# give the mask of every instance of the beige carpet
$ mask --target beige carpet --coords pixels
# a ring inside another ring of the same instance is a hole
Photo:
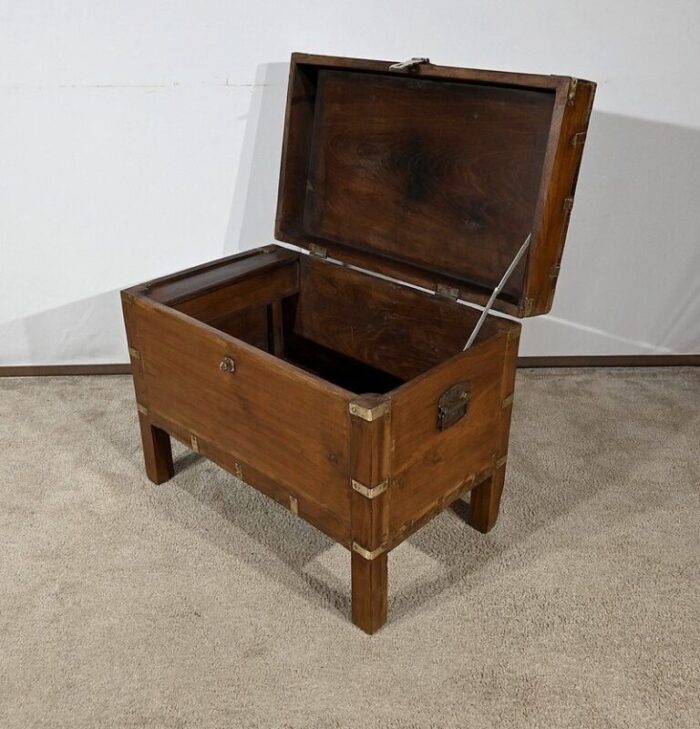
[[[175,479],[159,488],[148,483],[143,472],[130,379],[125,377],[5,379],[0,387],[0,728],[57,727],[411,728],[518,727],[698,727],[700,723],[700,369],[532,371],[519,373],[507,480],[500,522],[488,537],[470,530],[453,510],[446,512],[390,555],[390,623],[374,637],[367,637],[349,623],[349,554],[280,507],[207,462],[178,447]]]

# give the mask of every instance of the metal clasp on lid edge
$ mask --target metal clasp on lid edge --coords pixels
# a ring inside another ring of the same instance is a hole
[[[423,63],[430,63],[429,59],[425,57],[414,57],[405,61],[392,64],[389,66],[389,70],[396,71],[410,70],[419,65]]]

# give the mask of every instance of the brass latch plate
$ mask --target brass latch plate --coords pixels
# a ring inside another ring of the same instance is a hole
[[[470,396],[467,382],[461,382],[452,386],[445,391],[438,400],[437,427],[438,431],[444,431],[462,418],[466,414]]]

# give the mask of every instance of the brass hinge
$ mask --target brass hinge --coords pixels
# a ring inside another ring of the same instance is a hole
[[[296,515],[298,515],[298,501],[296,497],[290,494],[289,499],[289,508],[292,513]]]
[[[577,92],[578,78],[571,78],[569,84],[568,92],[567,97],[567,102],[569,106],[573,106],[575,102],[576,90]]]
[[[573,195],[569,197],[566,197],[563,202],[563,209],[565,213],[570,213],[572,209],[574,201]]]
[[[508,407],[513,403],[514,396],[512,393],[502,400],[501,405],[502,409],[504,409]]]
[[[364,496],[369,499],[373,499],[386,491],[389,485],[389,481],[386,480],[373,487],[369,487],[351,478],[351,484],[353,489]]]
[[[384,543],[375,549],[370,551],[355,541],[352,541],[352,550],[356,552],[366,559],[368,560],[372,560],[386,551],[386,546]]]
[[[583,131],[582,132],[578,132],[574,134],[571,138],[571,145],[575,147],[581,146],[585,143],[587,132]]]
[[[133,297],[131,294],[125,293],[122,295],[122,299],[125,304],[132,305],[134,301]]]
[[[557,264],[552,266],[550,270],[550,277],[554,282],[559,276],[561,267],[560,264]]]
[[[137,403],[137,408],[139,412],[146,416],[148,415],[148,408],[140,403]]]
[[[309,243],[309,251],[311,255],[321,258],[327,258],[328,254],[327,249],[314,243]]]
[[[371,408],[366,407],[357,403],[351,402],[349,405],[349,410],[350,414],[369,422],[375,421],[389,413],[390,409],[390,401],[386,400]]]
[[[243,472],[241,464],[235,460],[234,465],[234,476],[240,480],[243,480]]]
[[[431,63],[427,57],[414,57],[405,61],[391,64],[389,67],[389,71],[402,71],[404,70],[409,71],[413,69],[418,65],[426,63]]]
[[[459,289],[454,287],[447,286],[442,284],[437,284],[435,288],[435,295],[439,297],[455,301],[459,298]]]
[[[197,437],[195,435],[191,435],[190,439],[191,445],[191,449],[195,452],[199,452],[199,445]]]
[[[135,359],[140,359],[140,352],[136,349],[133,347],[129,347],[128,350],[131,357]]]

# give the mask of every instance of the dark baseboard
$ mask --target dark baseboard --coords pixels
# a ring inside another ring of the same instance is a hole
[[[615,355],[593,356],[562,356],[518,357],[518,368],[589,367],[662,367],[685,366],[700,366],[700,354],[673,354],[669,355]]]
[[[595,356],[558,356],[524,357],[518,358],[518,368],[628,367],[655,367],[700,366],[700,354],[674,354],[670,355],[617,355]],[[29,366],[0,366],[0,377],[58,376],[113,375],[131,374],[131,364],[99,364],[97,365],[51,365]]]
[[[0,366],[0,377],[56,376],[73,375],[119,375],[131,373],[131,364],[98,364],[96,365],[50,365],[28,366]]]

